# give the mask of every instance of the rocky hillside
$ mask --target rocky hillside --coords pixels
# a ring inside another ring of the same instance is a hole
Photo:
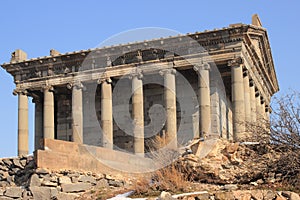
[[[12,158],[5,158],[0,160],[0,200],[19,199],[91,199],[131,199],[135,198],[146,199],[213,199],[259,200],[260,199],[283,200],[300,200],[298,195],[299,191],[299,182],[300,178],[297,172],[299,166],[295,162],[297,155],[292,156],[294,160],[286,160],[286,155],[274,149],[269,145],[256,143],[231,143],[225,140],[210,140],[206,141],[195,141],[188,146],[183,148],[181,155],[171,165],[150,174],[146,174],[142,176],[129,177],[125,177],[109,174],[99,174],[70,171],[66,170],[56,171],[49,171],[45,169],[36,169],[35,163],[32,157]],[[164,154],[160,161],[167,159]]]

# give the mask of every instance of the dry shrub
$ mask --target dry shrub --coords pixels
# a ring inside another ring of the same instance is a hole
[[[266,172],[272,172],[281,176],[281,181],[286,187],[293,188],[300,191],[300,93],[294,91],[276,98],[275,97],[272,106],[272,112],[269,120],[262,118],[256,123],[250,123],[246,124],[246,128],[251,132],[251,136],[245,140],[250,141],[259,141],[267,151],[266,153],[272,154],[274,158],[269,160],[266,166]]]
[[[162,167],[153,172],[148,176],[141,177],[136,181],[134,185],[135,195],[133,195],[137,197],[142,196],[157,196],[162,191],[168,191],[174,193],[182,192],[186,190],[188,183],[184,175],[177,166],[176,161],[179,155],[177,151],[170,149],[165,148],[165,141],[163,137],[156,136],[151,142],[150,155],[152,159],[156,162],[158,166]]]

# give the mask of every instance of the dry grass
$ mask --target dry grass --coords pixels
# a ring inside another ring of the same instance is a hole
[[[150,149],[150,153],[151,157],[161,168],[152,173],[147,177],[142,177],[137,180],[132,188],[135,192],[134,197],[147,196],[155,196],[159,195],[161,191],[168,191],[173,193],[186,192],[189,184],[184,175],[176,166],[176,158],[178,158],[178,152],[171,149],[165,148],[165,142],[164,138],[157,136],[151,142],[153,149]]]

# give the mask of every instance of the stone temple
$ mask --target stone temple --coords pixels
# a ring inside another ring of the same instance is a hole
[[[143,155],[154,148],[153,138],[161,137],[168,148],[177,148],[189,140],[196,138],[226,138],[230,140],[240,141],[252,135],[246,128],[246,123],[259,123],[263,120],[269,120],[270,106],[270,99],[279,89],[266,29],[262,25],[257,15],[252,15],[252,24],[232,24],[225,28],[176,36],[73,52],[62,54],[55,50],[50,50],[50,56],[28,59],[26,53],[21,50],[13,51],[10,63],[1,64],[3,68],[14,77],[16,88],[13,94],[18,96],[18,155],[28,155],[28,97],[32,97],[35,108],[35,154],[38,166],[54,168],[59,161],[62,167],[86,168],[85,164],[71,159],[74,156],[84,152],[83,147],[93,148],[108,159],[123,159],[127,153]]]

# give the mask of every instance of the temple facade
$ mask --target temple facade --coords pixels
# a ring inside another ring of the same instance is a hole
[[[11,61],[1,65],[5,70],[13,76],[16,87],[13,94],[18,96],[18,155],[28,155],[28,98],[32,97],[35,108],[35,150],[43,149],[43,139],[61,140],[116,150],[131,152],[135,154],[143,154],[154,148],[152,143],[154,138],[161,137],[169,148],[175,148],[194,138],[225,138],[238,141],[251,134],[247,128],[247,123],[258,123],[269,120],[271,96],[279,90],[266,28],[262,27],[259,17],[255,14],[252,18],[252,24],[233,24],[225,28],[145,41],[73,52],[62,54],[55,50],[50,50],[50,56],[28,59],[26,53],[21,50],[16,50],[12,55]]]

